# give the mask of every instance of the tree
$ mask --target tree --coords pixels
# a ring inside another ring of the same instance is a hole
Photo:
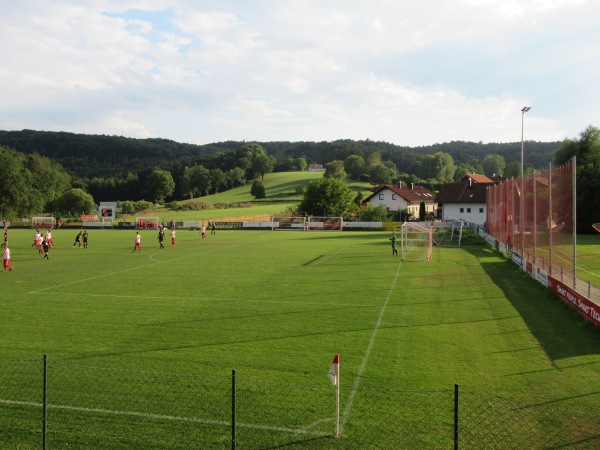
[[[154,169],[148,177],[146,184],[146,191],[150,200],[160,203],[164,203],[164,199],[172,194],[175,188],[175,184],[171,173],[165,170],[159,169]]]
[[[392,179],[392,174],[390,170],[386,165],[380,163],[370,167],[369,172],[369,182],[374,185],[386,185],[391,183]]]
[[[56,199],[71,187],[71,178],[61,165],[48,158],[34,153],[27,155],[25,162],[25,166],[31,174],[32,186],[41,193],[46,203]]]
[[[266,191],[263,184],[260,180],[254,180],[254,181],[251,187],[250,194],[256,199],[261,199],[266,198]]]
[[[441,152],[436,152],[435,154],[424,156],[419,167],[419,176],[423,179],[434,179],[441,183],[447,183],[452,182],[455,170],[454,160],[451,155]]]
[[[241,186],[245,184],[246,180],[245,176],[245,172],[242,168],[238,167],[234,167],[227,172],[226,176],[228,185],[230,189],[234,188],[237,184]]]
[[[481,164],[485,175],[489,177],[493,177],[495,175],[503,175],[506,164],[505,160],[502,156],[493,154],[489,154],[484,157]]]
[[[191,176],[191,185],[196,191],[198,195],[202,196],[207,195],[211,187],[211,181],[210,170],[201,165],[197,165],[192,168],[190,176]]]
[[[344,162],[344,168],[350,179],[359,180],[361,176],[366,172],[365,161],[363,157],[358,155],[349,155]]]
[[[217,168],[210,171],[210,175],[211,183],[214,193],[218,193],[221,187],[226,186],[226,174],[222,170]]]
[[[420,205],[419,206],[419,220],[421,221],[425,221],[426,219],[426,206],[424,201],[421,201]]]
[[[598,193],[600,189],[600,129],[590,125],[580,133],[579,139],[566,139],[556,152],[555,159],[556,165],[562,165],[569,161],[572,157],[576,155],[577,173],[577,231],[583,233],[593,233],[592,224],[599,221],[600,213],[600,197]]]
[[[0,146],[0,166],[2,169],[2,176],[0,176],[0,212],[3,217],[23,217],[32,213],[41,212],[45,202],[41,193],[32,186],[31,173],[25,168],[21,162],[20,154],[13,150]]]
[[[293,160],[293,166],[294,170],[299,171],[305,171],[308,165],[307,160],[303,157],[298,157]]]
[[[64,213],[87,214],[91,214],[97,209],[93,198],[91,195],[79,188],[71,188],[55,201],[55,208]]]
[[[344,169],[344,165],[343,161],[335,160],[325,165],[326,170],[324,176],[326,178],[335,178],[342,181],[346,179],[346,173]]]
[[[324,216],[339,216],[348,217],[349,213],[355,210],[354,199],[354,193],[344,183],[337,179],[333,178],[324,178],[310,182],[307,186],[306,192],[299,206],[299,210],[307,215]]]

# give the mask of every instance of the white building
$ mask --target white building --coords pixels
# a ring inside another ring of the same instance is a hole
[[[434,216],[438,206],[435,202],[435,194],[429,190],[421,186],[402,187],[391,185],[387,185],[374,188],[373,193],[362,202],[374,206],[385,206],[388,211],[397,211],[407,209],[410,215],[412,220],[424,220],[427,218],[420,218],[419,214],[421,202],[425,202],[425,208],[427,216]]]

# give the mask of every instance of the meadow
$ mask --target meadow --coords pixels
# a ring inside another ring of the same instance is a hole
[[[386,437],[368,434],[402,415],[413,415],[402,408],[394,392],[451,392],[456,383],[468,392],[527,404],[530,410],[545,404],[555,409],[535,417],[535,428],[556,430],[569,444],[600,445],[600,393],[597,384],[600,374],[600,332],[497,253],[482,245],[467,245],[458,249],[436,248],[430,263],[408,263],[392,256],[387,232],[288,232],[219,230],[202,241],[197,231],[178,230],[176,246],[159,249],[155,231],[141,231],[143,251],[133,253],[134,230],[90,230],[90,248],[72,247],[76,230],[54,230],[55,245],[46,261],[31,246],[33,229],[9,230],[14,271],[1,274],[2,298],[0,368],[0,447],[39,448],[38,410],[28,415],[26,403],[39,403],[39,363],[45,353],[54,366],[49,375],[64,381],[48,391],[68,410],[54,413],[49,439],[55,447],[100,448],[194,448],[180,436],[194,434],[188,429],[172,439],[152,434],[164,431],[166,417],[196,417],[197,400],[172,400],[198,381],[214,380],[223,387],[223,392],[201,394],[203,415],[228,422],[227,412],[213,412],[209,405],[229,398],[232,369],[240,380],[253,380],[239,398],[249,406],[267,400],[269,407],[246,412],[245,423],[258,423],[252,434],[270,426],[286,435],[290,422],[310,421],[327,441],[300,439],[296,428],[293,440],[270,434],[267,440],[283,447],[310,448],[389,448],[398,430]],[[332,387],[326,376],[332,357],[341,354],[342,416],[348,436],[362,434],[364,441],[331,441]],[[123,373],[145,379],[176,377],[177,384],[132,382]],[[247,448],[272,448],[258,438],[246,435]],[[218,439],[202,444],[202,448],[230,448],[228,441]],[[14,368],[32,363],[36,368],[33,375]],[[583,418],[586,426],[568,426],[574,417]],[[435,412],[418,419],[429,427]],[[156,416],[135,414],[144,406]],[[430,441],[411,445],[434,448]],[[59,416],[70,425],[58,427]],[[144,440],[144,434],[151,436],[153,445]]]

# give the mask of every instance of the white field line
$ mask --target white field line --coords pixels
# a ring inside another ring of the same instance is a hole
[[[343,429],[349,417],[355,395],[356,395],[359,383],[363,373],[364,373],[378,331],[381,325],[382,320],[392,294],[402,266],[402,262],[400,261],[395,275],[385,301],[381,308],[378,318],[372,333],[363,359],[356,376],[345,408],[341,418],[340,432],[343,436]]]
[[[334,256],[341,252],[347,248],[348,248],[348,245],[345,246],[333,253],[323,258],[316,261],[315,263],[308,266],[308,269],[310,269],[329,259]]]
[[[213,425],[221,425],[231,427],[231,422],[227,421],[204,419],[189,417],[166,415],[128,411],[113,410],[101,408],[89,408],[64,405],[56,405],[48,404],[47,408],[52,409],[63,410],[87,413],[120,415],[132,417],[139,417],[153,419],[168,420],[199,423]],[[305,428],[295,429],[291,428],[254,424],[236,422],[236,427],[255,429],[260,429],[298,434],[302,434],[318,436],[328,436],[332,433],[310,431]],[[35,407],[35,408],[43,408],[43,403],[16,401],[0,399],[0,404]]]
[[[327,305],[341,307],[362,307],[369,308],[373,306],[369,304],[340,303],[338,302],[313,302],[302,300],[295,301],[283,300],[261,300],[246,298],[230,298],[208,297],[191,297],[169,296],[122,295],[86,293],[62,292],[55,292],[42,292],[39,294],[46,295],[75,296],[80,297],[105,297],[127,299],[168,300],[185,300],[211,302],[232,302],[255,303],[280,304],[286,304],[315,305],[320,306]]]
[[[257,240],[238,243],[225,247],[221,247],[214,249],[178,257],[162,261],[157,261],[153,260],[153,256],[161,252],[156,252],[150,255],[149,259],[153,261],[152,263],[133,267],[113,272],[103,274],[78,280],[66,283],[56,285],[29,292],[27,294],[38,294],[42,292],[66,286],[80,283],[96,279],[110,276],[123,273],[134,270],[147,267],[158,264],[163,264],[178,260],[185,259],[218,251],[225,249],[253,243],[261,241],[258,238]]]

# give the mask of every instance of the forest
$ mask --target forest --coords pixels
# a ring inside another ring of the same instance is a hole
[[[464,173],[482,173],[491,176],[516,177],[520,176],[521,142],[505,143],[481,143],[458,141],[420,147],[405,147],[385,142],[366,140],[339,140],[328,142],[259,142],[231,141],[198,145],[158,138],[136,139],[119,136],[76,134],[76,133],[23,130],[19,131],[0,131],[0,163],[8,172],[0,183],[0,212],[3,217],[24,216],[44,211],[78,210],[87,214],[99,201],[141,201],[161,203],[200,197],[249,183],[258,182],[266,173],[305,170],[309,164],[322,164],[326,169],[326,176],[367,182],[376,185],[404,182],[421,184],[435,190],[443,183],[451,182]],[[552,142],[525,141],[525,174],[545,168],[559,156],[562,162],[565,154],[582,151],[579,147],[586,146],[595,149],[598,138],[597,128],[590,126],[581,135],[581,139]],[[590,178],[589,170],[584,174]]]

